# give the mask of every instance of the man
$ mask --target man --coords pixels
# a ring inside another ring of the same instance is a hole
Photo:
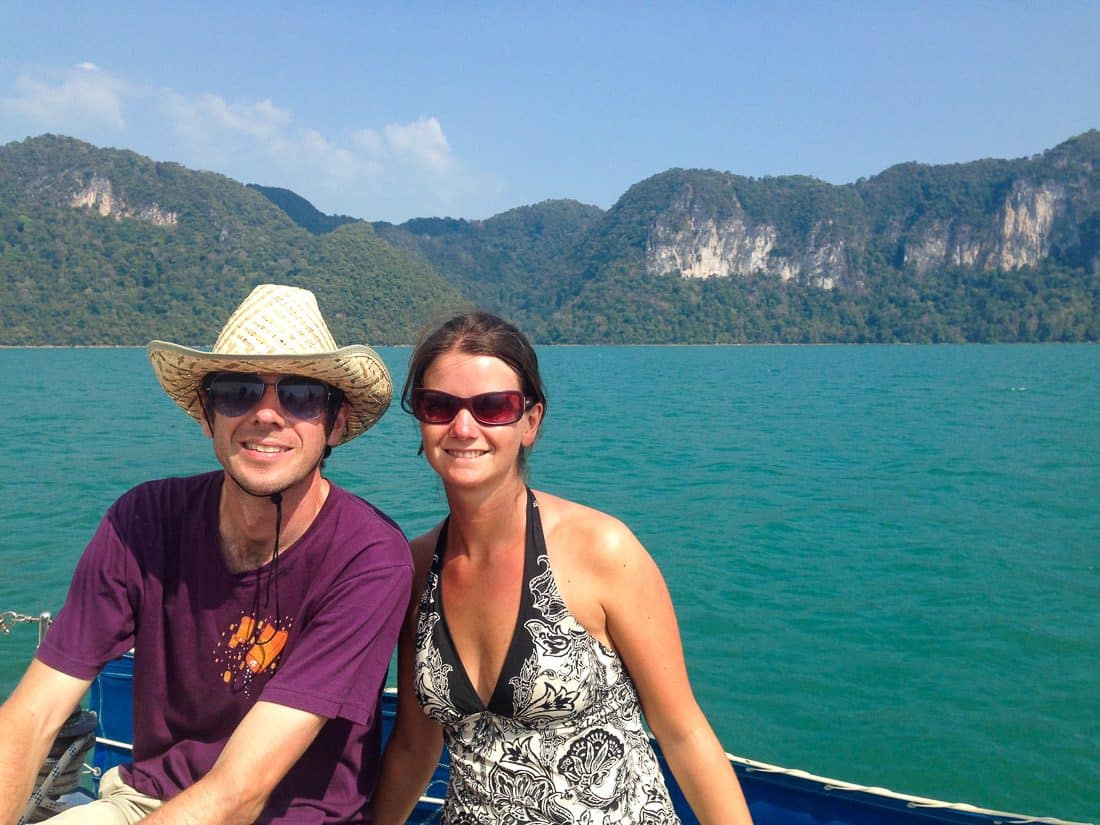
[[[57,731],[106,662],[134,648],[134,761],[103,776],[99,800],[62,813],[51,822],[324,823],[360,822],[377,778],[380,743],[380,695],[409,594],[412,569],[408,545],[399,528],[375,508],[324,479],[320,466],[332,448],[363,433],[384,414],[392,398],[391,378],[381,358],[367,346],[337,347],[310,291],[283,286],[259,285],[229,319],[210,353],[154,340],[147,349],[156,377],[174,401],[201,423],[222,469],[202,476],[147,482],[125,494],[110,508],[79,563],[65,604],[17,689],[0,710],[0,825],[16,822],[31,792],[35,775]]]

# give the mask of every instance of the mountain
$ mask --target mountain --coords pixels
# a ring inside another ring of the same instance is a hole
[[[298,225],[316,235],[325,234],[357,219],[343,215],[327,215],[318,210],[308,200],[293,192],[284,188],[262,186],[257,184],[248,184],[249,188],[256,190],[281,209]]]
[[[0,147],[0,345],[134,345],[160,338],[198,346],[210,346],[230,312],[257,282],[280,282],[313,289],[338,343],[407,343],[445,305],[463,305],[463,296],[429,267],[416,263],[377,236],[367,222],[350,222],[318,236],[297,224],[264,193],[217,174],[191,171],[175,163],[159,163],[131,152],[98,148],[70,138],[48,135]]]
[[[323,214],[295,193],[274,187],[244,186],[225,177],[50,135],[0,146],[0,344],[135,344],[157,337],[208,346],[232,306],[258,281],[277,281],[307,286],[317,293],[338,341],[411,342],[428,322],[459,306],[479,305],[509,317],[540,343],[911,342],[948,341],[1100,341],[1100,131],[1092,130],[1033,157],[945,165],[901,164],[849,185],[834,185],[805,176],[750,178],[712,170],[670,169],[631,186],[608,211],[569,200],[543,201],[478,221],[423,217],[398,225]]]
[[[907,162],[852,184],[838,186],[804,176],[750,178],[709,170],[670,169],[632,186],[607,213],[553,201],[481,221],[413,221],[397,226],[374,224],[377,232],[395,245],[419,253],[445,277],[492,308],[519,320],[541,340],[566,342],[967,341],[1099,340],[1100,332],[1100,131],[1093,130],[1033,158],[932,166]],[[545,212],[558,217],[558,229],[548,244],[529,228]],[[522,288],[519,273],[526,272],[529,288]]]
[[[430,218],[413,220],[399,226],[379,222],[372,225],[378,235],[409,254],[421,258],[468,296],[473,303],[500,312],[529,333],[545,338],[548,311],[569,298],[577,289],[576,273],[581,267],[578,256],[589,234],[605,216],[603,210],[571,200],[552,200],[529,206],[520,207],[482,221]]]

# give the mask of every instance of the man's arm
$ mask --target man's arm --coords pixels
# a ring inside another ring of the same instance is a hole
[[[0,825],[12,825],[20,818],[33,790],[36,777],[58,732],[87,690],[91,682],[70,676],[46,665],[36,659],[31,664],[14,691],[0,708]]]
[[[158,809],[144,821],[148,825],[218,823],[222,825],[247,825],[257,819],[274,789],[314,740],[327,720],[322,716],[266,701],[258,701],[243,718],[208,774]]]

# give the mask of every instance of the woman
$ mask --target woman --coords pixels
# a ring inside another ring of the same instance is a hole
[[[696,816],[704,823],[751,823],[736,776],[691,692],[670,595],[653,560],[625,525],[608,515],[527,487],[523,472],[525,454],[534,444],[547,407],[534,350],[515,326],[484,312],[454,317],[430,335],[413,351],[401,404],[421,421],[422,452],[442,480],[451,513],[442,523],[412,542],[416,570],[413,596],[398,647],[399,707],[372,808],[377,824],[403,823],[429,780],[445,740],[452,756],[444,823],[535,822],[678,823],[641,719],[642,710]]]

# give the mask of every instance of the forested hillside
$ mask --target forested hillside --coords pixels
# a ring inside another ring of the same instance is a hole
[[[398,343],[410,340],[442,305],[462,303],[461,294],[427,266],[418,264],[379,238],[367,222],[350,222],[320,236],[301,228],[261,193],[223,176],[152,161],[131,152],[102,149],[68,138],[48,136],[0,147],[0,345],[84,345],[143,344],[154,337],[209,347],[231,310],[259,282],[278,282],[304,286],[314,290],[338,342]]]
[[[586,239],[604,216],[603,210],[574,201],[558,200],[517,208],[482,221],[429,218],[412,220],[398,227],[384,223],[373,224],[379,235],[411,255],[420,256],[477,304],[502,313],[524,329],[545,338],[551,311],[575,295],[580,286],[577,275],[583,268]]]
[[[476,221],[425,217],[396,225],[323,214],[295,192],[250,184],[50,134],[0,147],[0,345],[142,344],[154,337],[209,346],[230,309],[259,281],[304,285],[315,290],[339,342],[410,343],[427,323],[458,307],[478,304],[513,319],[541,343],[654,343],[1033,341],[1100,341],[1100,131],[1093,130],[1031,158],[931,166],[907,162],[843,187],[801,176],[754,179],[711,170],[672,169],[635,184],[608,211],[569,200],[545,201]]]
[[[604,215],[577,212],[572,229],[554,235],[578,240],[548,255],[526,249],[505,268],[497,261],[503,233],[514,250],[541,242],[531,231],[518,240],[495,223],[513,212],[481,222],[449,221],[435,229],[417,220],[395,227],[376,225],[380,233],[402,247],[419,249],[445,277],[468,285],[470,267],[480,266],[483,283],[518,283],[509,272],[526,268],[532,289],[475,293],[493,308],[521,319],[542,340],[568,342],[825,342],[1100,341],[1100,131],[1092,131],[1032,158],[934,166],[906,163],[850,185],[837,186],[803,176],[754,179],[708,170],[670,170],[634,185]],[[526,209],[570,216],[554,202]]]

